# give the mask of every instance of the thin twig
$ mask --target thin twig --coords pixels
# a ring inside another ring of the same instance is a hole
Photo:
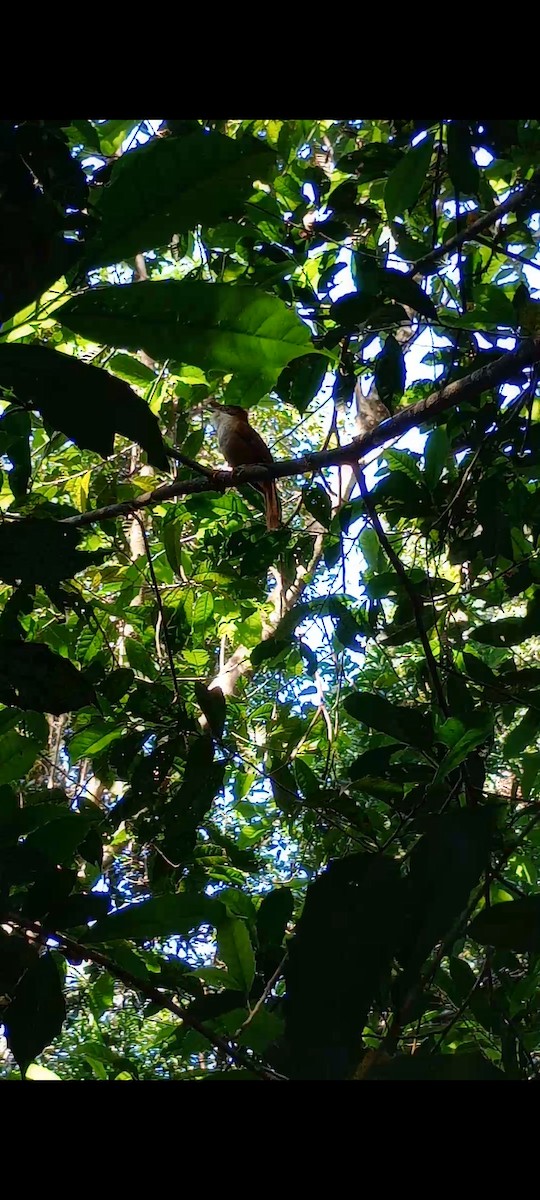
[[[155,573],[149,544],[143,520],[135,513],[134,518],[139,525],[144,544],[154,593],[160,616],[163,633],[170,669],[176,701],[181,704],[181,699],[175,665],[171,646],[159,587]]]
[[[274,985],[283,973],[283,969],[288,957],[288,951],[286,951],[277,967],[268,981],[261,995],[245,1021],[237,1032],[237,1037],[251,1023],[256,1014],[261,1008],[269,995]]]

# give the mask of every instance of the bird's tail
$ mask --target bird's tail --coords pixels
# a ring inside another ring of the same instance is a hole
[[[275,481],[271,481],[262,485],[265,502],[265,511],[267,530],[276,530],[280,528],[282,511],[280,500]]]

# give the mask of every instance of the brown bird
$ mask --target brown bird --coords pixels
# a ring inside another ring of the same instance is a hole
[[[228,465],[234,468],[245,465],[270,463],[274,461],[271,452],[257,431],[249,424],[247,411],[238,406],[220,404],[213,400],[206,403],[212,410],[219,448]],[[267,530],[277,530],[281,523],[281,505],[275,481],[260,482],[251,484],[264,495]]]

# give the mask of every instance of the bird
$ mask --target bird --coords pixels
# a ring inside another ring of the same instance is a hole
[[[273,463],[274,459],[268,447],[260,435],[249,423],[247,411],[239,406],[219,404],[216,400],[209,400],[206,405],[212,410],[212,419],[216,429],[219,448],[228,465],[233,468],[245,465]],[[267,530],[277,530],[281,526],[281,505],[275,481],[252,482],[252,486],[262,493],[265,501],[265,511]]]

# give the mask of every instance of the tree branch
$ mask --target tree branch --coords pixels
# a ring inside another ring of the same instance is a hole
[[[70,958],[88,961],[108,971],[111,975],[161,1008],[167,1009],[183,1022],[186,1026],[195,1030],[228,1058],[245,1067],[254,1074],[269,1080],[284,1080],[283,1076],[275,1072],[270,1068],[252,1060],[243,1048],[213,1032],[166,995],[156,986],[149,984],[121,966],[100,951],[92,947],[88,947],[61,933],[46,930],[39,924],[26,919],[21,913],[6,913],[2,920],[18,928],[33,932],[45,946],[49,939],[55,939]]]
[[[485,229],[492,225],[504,215],[515,210],[525,201],[533,198],[540,189],[540,169],[533,174],[529,182],[517,190],[511,193],[507,198],[494,208],[448,240],[436,247],[422,258],[416,261],[407,273],[411,277],[417,274],[424,274],[429,273],[430,267],[442,257],[459,248],[464,242],[473,240]]]
[[[189,480],[177,480],[172,483],[163,484],[151,491],[134,498],[67,518],[62,523],[69,525],[82,526],[121,516],[129,515],[140,509],[153,507],[175,497],[212,491],[222,492],[231,487],[245,484],[306,474],[336,465],[357,462],[369,452],[404,434],[415,426],[427,421],[461,402],[474,399],[485,391],[503,383],[517,371],[540,361],[540,336],[526,341],[517,349],[504,354],[495,361],[432,393],[425,399],[401,409],[366,435],[356,438],[346,445],[323,451],[310,453],[295,459],[277,461],[271,464],[243,466],[230,471],[214,470],[208,478]]]

